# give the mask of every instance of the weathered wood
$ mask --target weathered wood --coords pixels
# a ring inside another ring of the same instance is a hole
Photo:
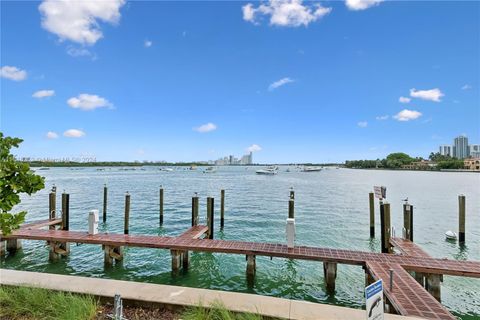
[[[179,271],[181,266],[182,266],[182,251],[178,250],[171,250],[172,264],[172,274],[176,275]]]
[[[246,270],[247,278],[252,278],[252,280],[255,276],[256,270],[256,256],[254,255],[247,255],[246,258],[247,262],[247,266]]]
[[[49,219],[55,219],[56,217],[56,192],[50,192],[49,195]],[[49,226],[50,231],[51,230],[54,230],[55,228],[54,224],[53,226]]]
[[[388,203],[382,203],[380,206],[381,229],[381,247],[382,253],[392,253],[392,249],[390,243],[391,222],[390,217],[390,204]]]
[[[294,202],[295,200],[291,198],[289,199],[288,212],[288,218],[293,219],[294,219]]]
[[[164,190],[161,186],[160,188],[159,193],[159,220],[160,226],[162,226],[164,221]]]
[[[208,239],[214,239],[214,198],[212,197],[208,197],[207,200],[207,225],[208,229],[207,236]]]
[[[427,274],[425,278],[426,282],[425,283],[425,287],[428,292],[438,301],[441,302],[441,282],[443,281],[443,277],[442,275],[434,274]]]
[[[324,275],[326,290],[329,293],[333,293],[335,290],[335,282],[337,274],[337,263],[333,262],[324,262],[323,265],[324,271]]]
[[[102,215],[103,219],[103,223],[106,223],[107,219],[107,203],[108,189],[106,184],[104,185],[103,196],[103,213]]]
[[[465,232],[466,212],[466,200],[465,195],[460,195],[458,196],[459,206],[459,242],[464,244],[465,240]]]
[[[124,222],[124,234],[129,234],[129,225],[130,207],[130,194],[127,192],[125,196],[125,203]]]
[[[413,206],[407,203],[406,202],[403,206],[403,214],[404,222],[405,238],[411,241],[413,241]]]
[[[65,193],[62,193],[62,230],[68,231],[69,229],[69,194]]]
[[[20,239],[8,239],[6,242],[6,250],[11,254],[13,254],[22,248],[22,240]]]
[[[182,262],[183,270],[186,271],[188,270],[189,266],[189,251],[183,251],[182,254]]]
[[[70,244],[67,242],[54,241],[50,241],[49,246],[49,260],[52,261],[58,261],[63,256],[67,256],[70,252]]]
[[[110,266],[114,264],[123,260],[123,247],[119,246],[104,246],[104,263],[106,266]]]
[[[373,238],[375,237],[375,218],[374,199],[374,194],[375,193],[371,192],[369,194],[369,203],[370,221],[370,237]]]
[[[220,208],[221,218],[220,225],[223,230],[224,227],[224,222],[225,204],[225,191],[223,188],[221,191],[221,203]]]
[[[290,193],[289,198],[294,200],[295,198],[295,192],[292,188],[292,190],[290,190]]]
[[[192,196],[192,224],[191,222],[192,227],[195,226],[197,226],[199,222],[199,198],[196,194],[193,198]]]

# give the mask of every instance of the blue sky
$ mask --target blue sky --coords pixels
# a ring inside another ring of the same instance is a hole
[[[441,144],[451,144],[455,135],[466,134],[472,143],[480,143],[480,24],[480,2],[377,1],[269,2],[126,2],[116,0],[100,2],[1,2],[1,132],[26,140],[18,151],[19,156],[42,157],[70,157],[89,154],[100,160],[152,160],[185,161],[214,159],[230,154],[240,156],[250,147],[256,150],[254,157],[255,162],[320,162],[383,157],[390,152],[403,151],[415,156],[427,156]]]

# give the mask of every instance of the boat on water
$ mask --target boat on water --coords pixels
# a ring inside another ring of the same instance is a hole
[[[455,232],[451,231],[447,231],[445,234],[446,238],[446,240],[455,241],[457,240],[457,234]]]
[[[41,167],[36,170],[50,170],[50,168],[46,167]]]
[[[278,167],[276,166],[270,166],[264,169],[260,169],[256,171],[256,174],[267,175],[274,175],[278,173]]]
[[[173,168],[162,168],[158,170],[162,171],[170,172],[174,171]]]
[[[215,167],[210,166],[203,170],[203,173],[215,173],[217,171]]]
[[[322,170],[323,169],[322,167],[314,166],[310,166],[308,167],[304,167],[302,171],[305,172],[317,172]]]

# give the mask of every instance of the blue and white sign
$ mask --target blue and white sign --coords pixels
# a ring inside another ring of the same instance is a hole
[[[367,319],[370,320],[384,320],[384,314],[383,291],[383,283],[381,279],[370,285],[365,288],[366,305]]]

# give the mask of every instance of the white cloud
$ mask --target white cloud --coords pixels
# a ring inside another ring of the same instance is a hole
[[[83,47],[79,48],[73,46],[69,46],[67,49],[67,54],[68,54],[73,57],[92,57],[93,61],[94,60],[97,58],[95,54],[94,54],[89,50]]]
[[[411,88],[413,89],[410,89],[410,96],[414,98],[418,98],[424,100],[428,100],[438,102],[442,101],[439,99],[445,95],[439,90],[441,89],[436,88],[428,90],[416,90],[415,88]]]
[[[58,134],[55,132],[49,131],[48,133],[47,131],[46,137],[49,139],[56,139],[58,138]]]
[[[94,45],[103,35],[99,25],[99,21],[114,24],[118,22],[121,16],[119,10],[124,4],[126,0],[88,1],[62,0],[45,0],[39,5],[39,10],[42,16],[42,27],[48,31],[57,35],[61,41],[68,40],[86,45]]]
[[[259,24],[258,19],[261,16],[270,16],[270,25],[273,25],[289,27],[308,26],[308,24],[315,21],[331,12],[331,7],[324,7],[319,4],[309,5],[303,5],[301,0],[270,0],[267,4],[261,4],[255,8],[253,4],[249,3],[242,7],[243,15],[244,20],[255,24]]]
[[[204,124],[198,127],[193,128],[193,130],[202,133],[204,133],[213,131],[217,129],[217,126],[215,124],[211,123],[206,123],[208,124]]]
[[[33,93],[32,97],[40,99],[43,98],[52,96],[56,93],[55,92],[54,90],[40,90]]]
[[[467,90],[472,89],[472,86],[468,84],[466,84],[460,88],[463,90]]]
[[[382,0],[346,0],[345,5],[351,10],[357,11],[360,10],[364,10],[377,5],[384,1]]]
[[[106,99],[97,95],[86,94],[80,94],[76,97],[73,97],[67,100],[68,105],[73,108],[82,109],[80,110],[88,111],[103,107],[113,107],[113,105]]]
[[[407,121],[414,120],[418,118],[423,114],[419,112],[414,110],[412,110],[404,109],[394,116],[392,117],[400,121]]]
[[[361,121],[357,123],[358,126],[362,128],[364,128],[368,126],[368,122],[366,121]]]
[[[376,120],[387,120],[389,117],[389,115],[383,115],[382,116],[378,116],[377,115]]]
[[[406,104],[410,102],[411,100],[411,98],[401,96],[399,99],[399,102],[402,103]]]
[[[261,151],[262,149],[259,145],[255,144],[253,144],[247,148],[246,151],[247,152],[253,152],[251,153]]]
[[[77,129],[70,129],[66,131],[62,134],[66,137],[75,138],[79,138],[85,136],[85,132],[81,130]]]
[[[16,81],[20,81],[26,79],[28,73],[24,70],[18,69],[17,67],[11,66],[3,66],[0,70],[0,77],[5,78]]]
[[[268,89],[271,91],[289,83],[291,83],[295,81],[287,77],[284,78],[283,78],[270,84]]]
[[[151,47],[153,44],[153,42],[149,40],[145,40],[144,42],[144,46],[147,48]]]

